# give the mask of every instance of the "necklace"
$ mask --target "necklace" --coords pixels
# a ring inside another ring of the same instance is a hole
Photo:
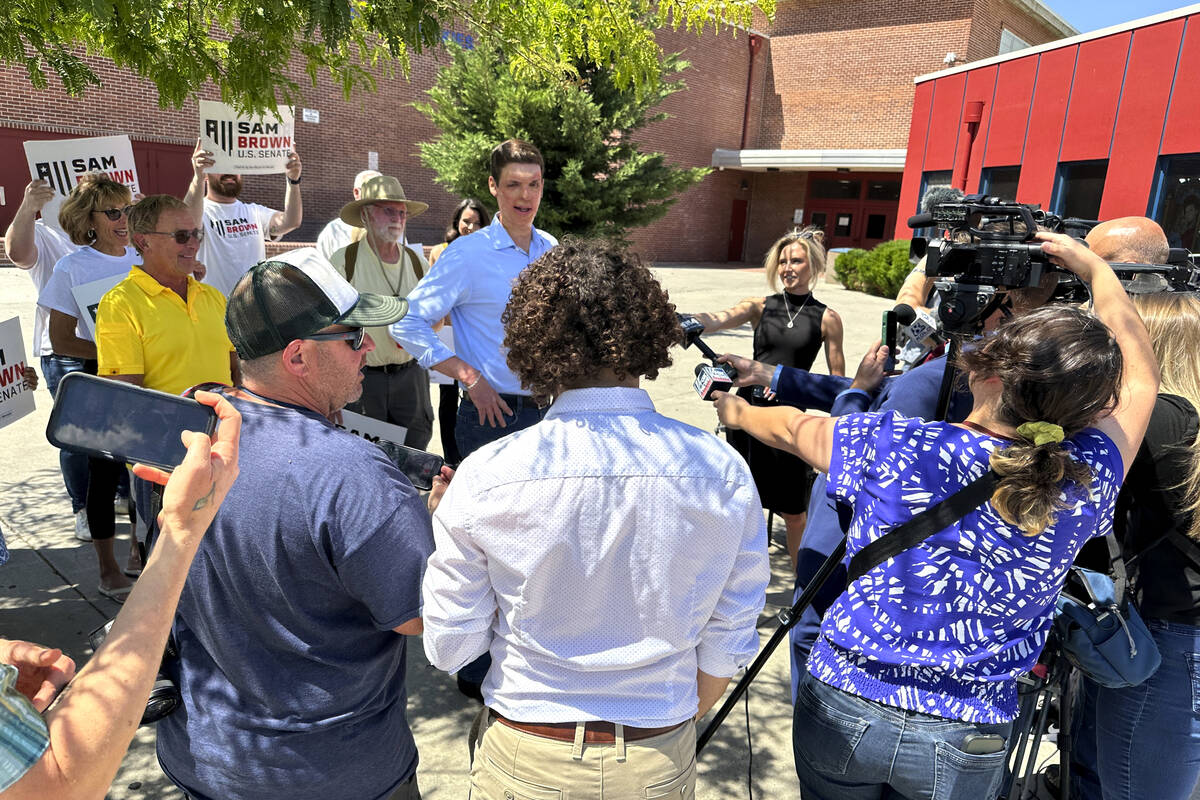
[[[788,321],[786,327],[790,329],[794,327],[794,320],[804,308],[811,297],[811,292],[807,294],[802,302],[793,314],[786,290],[783,294]]]

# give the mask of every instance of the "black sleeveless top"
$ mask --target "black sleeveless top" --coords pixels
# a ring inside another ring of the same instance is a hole
[[[822,347],[821,323],[826,306],[810,294],[798,295],[788,293],[785,304],[785,293],[781,293],[766,297],[761,320],[754,330],[754,360],[773,365],[781,365],[809,370]],[[792,327],[788,328],[789,318],[792,322]]]

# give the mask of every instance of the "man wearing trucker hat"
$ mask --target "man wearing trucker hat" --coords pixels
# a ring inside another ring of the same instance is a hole
[[[421,633],[420,585],[433,542],[429,516],[410,483],[374,444],[336,428],[329,419],[361,393],[363,358],[375,346],[363,328],[395,322],[408,310],[404,299],[358,293],[312,249],[256,265],[238,281],[227,302],[226,325],[241,362],[242,384],[224,393],[242,414],[241,473],[199,549],[181,598],[173,634],[180,655],[165,666],[182,693],[183,706],[158,724],[158,756],[164,772],[194,800],[331,800],[406,800],[419,797],[415,779],[417,752],[405,715],[405,636]]]

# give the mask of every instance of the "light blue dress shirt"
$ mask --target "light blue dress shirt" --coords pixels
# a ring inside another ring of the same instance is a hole
[[[607,721],[641,727],[667,726],[687,720],[697,712],[697,668],[714,677],[731,677],[755,655],[759,642],[756,626],[769,577],[763,509],[747,465],[728,444],[709,433],[656,413],[647,393],[636,388],[587,388],[566,391],[553,402],[543,422],[482,447],[462,462],[433,518],[435,547],[423,581],[424,648],[436,667],[453,673],[486,651],[494,660],[481,689],[487,705],[508,718],[529,722]]]
[[[391,336],[427,369],[456,355],[481,372],[491,386],[499,393],[528,395],[507,365],[501,315],[508,303],[515,279],[528,265],[558,243],[553,236],[534,228],[528,253],[517,247],[497,216],[490,225],[474,233],[459,237],[449,245],[429,272],[408,296],[409,313],[389,328]],[[456,353],[440,341],[432,327],[449,314],[454,332]]]

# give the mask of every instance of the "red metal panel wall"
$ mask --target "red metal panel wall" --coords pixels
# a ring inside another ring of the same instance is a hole
[[[978,191],[992,109],[997,70],[996,65],[969,72],[964,98],[964,107],[970,101],[983,101],[982,115],[973,145],[966,175],[966,184],[968,192]],[[962,135],[966,135],[965,127]]]
[[[1016,165],[1021,163],[1023,154],[1033,95],[1038,69],[1038,56],[1034,55],[999,64],[992,110],[990,114],[987,138],[983,164],[987,167]]]
[[[1154,177],[1163,125],[1170,96],[1179,48],[1184,29],[1184,20],[1178,19],[1136,30],[1133,34],[1114,134],[1103,196],[1099,214],[1101,219],[1145,214]]]
[[[1082,43],[1079,47],[1059,160],[1061,162],[1107,159],[1110,152],[1113,132],[1129,50],[1131,34],[1126,32]]]
[[[1016,200],[1026,203],[1039,203],[1048,208],[1051,197],[1076,58],[1078,48],[1073,46],[1041,53],[1021,173]]]
[[[966,74],[960,73],[935,80],[931,119],[927,136],[922,170],[927,171],[952,169],[963,107],[966,81]]]
[[[1172,154],[1200,152],[1200,82],[1196,76],[1200,74],[1200,18],[1194,15],[1186,18],[1186,25],[1175,73],[1177,77],[1172,93],[1160,152],[1165,155]]]
[[[911,232],[906,223],[907,217],[915,212],[919,196],[926,137],[928,129],[934,91],[934,81],[916,84],[905,163],[904,174],[899,202],[894,238],[901,239],[911,238]]]

